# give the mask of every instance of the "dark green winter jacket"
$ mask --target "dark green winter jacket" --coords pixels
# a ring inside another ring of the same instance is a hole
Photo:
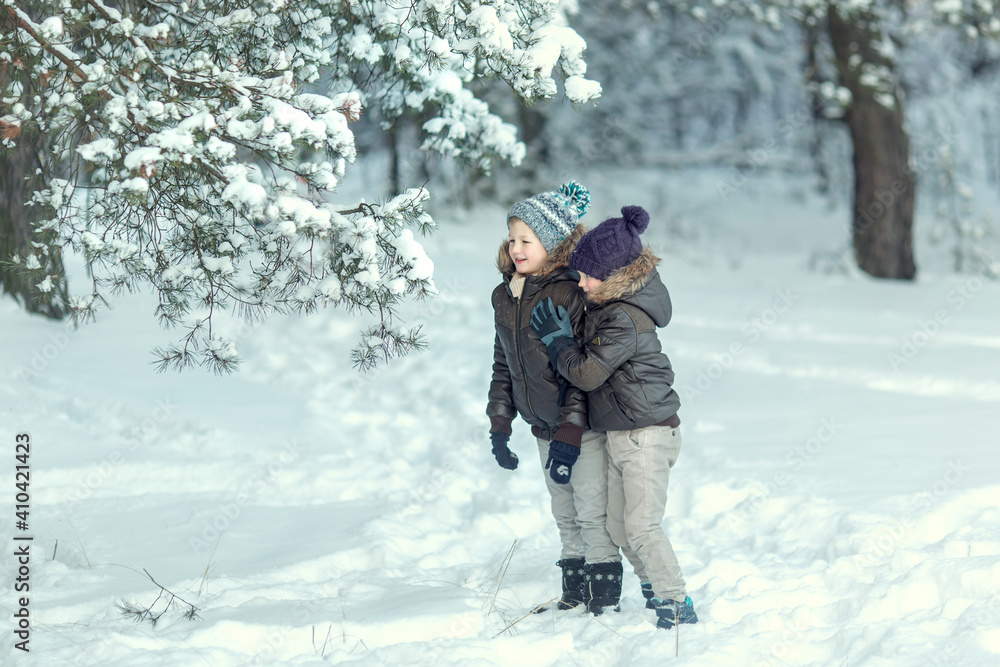
[[[681,402],[672,387],[674,376],[669,359],[662,351],[656,329],[667,325],[671,317],[671,304],[668,292],[655,268],[659,260],[647,247],[633,263],[613,273],[604,283],[587,295],[587,312],[583,339],[585,347],[570,345],[558,355],[558,371],[573,384],[588,393],[590,427],[596,431],[629,430],[657,424],[675,426],[679,424],[677,413]]]
[[[582,322],[584,310],[583,291],[578,287],[576,274],[567,268],[568,257],[583,231],[579,228],[551,252],[540,276],[526,276],[521,298],[514,298],[509,281],[516,271],[505,244],[500,248],[497,265],[505,279],[492,293],[496,330],[493,369],[487,412],[491,420],[491,433],[501,431],[510,434],[512,421],[518,414],[532,426],[532,432],[536,437],[551,440],[556,439],[578,447],[587,425],[587,406],[585,394],[558,376],[550,364],[546,348],[530,325],[532,309],[540,300],[551,297],[554,303],[566,307],[575,328]]]

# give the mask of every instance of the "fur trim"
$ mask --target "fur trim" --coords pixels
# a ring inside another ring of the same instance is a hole
[[[591,291],[587,296],[588,301],[595,304],[601,304],[611,301],[620,299],[628,295],[634,294],[643,288],[654,270],[660,259],[654,255],[650,247],[646,246],[638,258],[630,264],[615,271],[597,288]]]
[[[578,224],[570,234],[548,254],[545,264],[538,275],[542,276],[547,275],[560,268],[568,267],[569,258],[577,243],[587,230],[585,226]],[[501,245],[498,252],[497,267],[505,279],[509,280],[515,272],[515,265],[508,252],[508,243],[506,239]]]

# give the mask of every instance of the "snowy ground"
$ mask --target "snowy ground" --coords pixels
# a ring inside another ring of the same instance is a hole
[[[154,324],[149,297],[126,298],[96,324],[77,331],[22,314],[9,299],[0,300],[0,424],[9,464],[0,536],[14,533],[14,434],[31,433],[31,654],[14,650],[14,633],[0,634],[0,655],[13,665],[315,665],[331,663],[407,665],[658,665],[674,657],[676,636],[657,630],[628,568],[621,612],[596,618],[573,612],[520,617],[558,592],[558,542],[531,436],[520,422],[511,441],[523,464],[514,473],[500,469],[490,456],[484,408],[494,339],[489,294],[498,279],[492,260],[504,230],[500,205],[444,224],[425,244],[435,263],[440,299],[407,308],[411,323],[425,323],[431,348],[366,377],[356,376],[347,358],[361,324],[336,310],[239,331],[244,370],[234,377],[154,374],[149,351],[170,338]],[[672,479],[667,522],[702,623],[681,630],[679,665],[996,665],[1000,659],[1000,465],[996,451],[1000,386],[1000,283],[924,270],[913,285],[808,270],[810,251],[842,243],[844,211],[825,211],[808,196],[785,204],[786,188],[750,185],[723,204],[707,177],[641,182],[641,176],[593,177],[594,225],[622,204],[647,204],[655,216],[647,239],[665,260],[660,268],[674,300],[674,320],[660,335],[677,371],[685,447]],[[122,617],[122,601],[164,612],[164,600],[144,572],[198,609],[197,620],[183,618],[184,603],[163,613],[156,626]],[[15,608],[13,540],[0,555],[0,605],[9,624]],[[626,195],[657,191],[657,201]]]

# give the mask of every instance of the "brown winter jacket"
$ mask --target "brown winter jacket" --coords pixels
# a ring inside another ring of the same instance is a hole
[[[550,363],[546,348],[530,325],[532,309],[542,299],[551,297],[554,303],[566,307],[575,328],[579,326],[584,314],[583,292],[577,285],[576,274],[567,268],[569,255],[584,230],[579,225],[574,232],[550,253],[545,266],[538,276],[526,276],[521,298],[514,298],[510,288],[510,279],[516,273],[505,243],[501,246],[497,265],[505,280],[492,293],[496,329],[493,370],[487,412],[491,422],[491,433],[500,431],[510,434],[512,421],[518,414],[532,426],[532,433],[538,438],[561,441],[578,446],[587,427],[587,404],[584,392],[571,386],[556,374]]]
[[[662,351],[655,328],[666,326],[670,319],[672,310],[669,295],[655,268],[659,260],[647,246],[635,261],[614,273],[601,285],[587,294],[587,312],[584,333],[585,349],[571,345],[559,353],[558,364],[559,372],[576,386],[588,393],[590,427],[596,431],[629,430],[657,424],[675,426],[679,424],[677,413],[681,402],[672,387],[674,376],[669,359]]]

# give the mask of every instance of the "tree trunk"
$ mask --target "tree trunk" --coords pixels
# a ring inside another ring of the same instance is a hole
[[[806,26],[805,31],[804,44],[807,54],[805,77],[809,85],[809,104],[812,111],[812,124],[809,145],[810,156],[818,179],[818,190],[825,195],[831,191],[831,183],[832,177],[825,158],[824,132],[826,132],[824,112],[824,105],[819,88],[823,81],[819,65],[818,51],[821,37],[819,31],[816,27]]]
[[[390,196],[395,196],[403,191],[402,164],[401,166],[403,149],[402,151],[400,144],[402,140],[400,134],[399,125],[403,122],[401,117],[395,119],[395,121],[391,128],[386,132],[386,136],[389,146],[389,166]]]
[[[853,207],[853,243],[858,267],[873,276],[896,279],[913,279],[916,272],[912,251],[912,230],[915,196],[915,177],[909,166],[909,139],[904,129],[902,97],[895,82],[895,62],[877,52],[873,43],[882,36],[876,19],[866,12],[851,12],[843,17],[831,2],[828,13],[829,29],[841,84],[850,90],[853,99],[844,117],[851,131],[854,154],[855,188]],[[888,71],[893,80],[874,84],[862,75],[876,68]]]
[[[526,155],[519,168],[520,190],[528,196],[538,191],[538,184],[546,182],[546,175],[551,163],[551,152],[547,137],[545,132],[548,118],[544,111],[538,109],[519,102],[517,107],[519,132],[526,147]]]
[[[46,273],[51,276],[54,286],[49,293],[42,293],[23,272],[23,263],[19,266],[10,264],[12,256],[29,249],[34,237],[33,224],[45,211],[39,206],[27,206],[34,192],[44,186],[46,176],[41,159],[41,138],[12,126],[5,126],[3,134],[15,140],[15,147],[0,147],[0,287],[23,305],[26,310],[59,320],[65,315],[64,307],[67,300],[66,282],[62,259],[58,254],[50,257],[44,267]],[[0,65],[0,85],[13,73],[11,65]],[[21,75],[25,80],[25,95],[31,95],[31,81],[22,71]]]

